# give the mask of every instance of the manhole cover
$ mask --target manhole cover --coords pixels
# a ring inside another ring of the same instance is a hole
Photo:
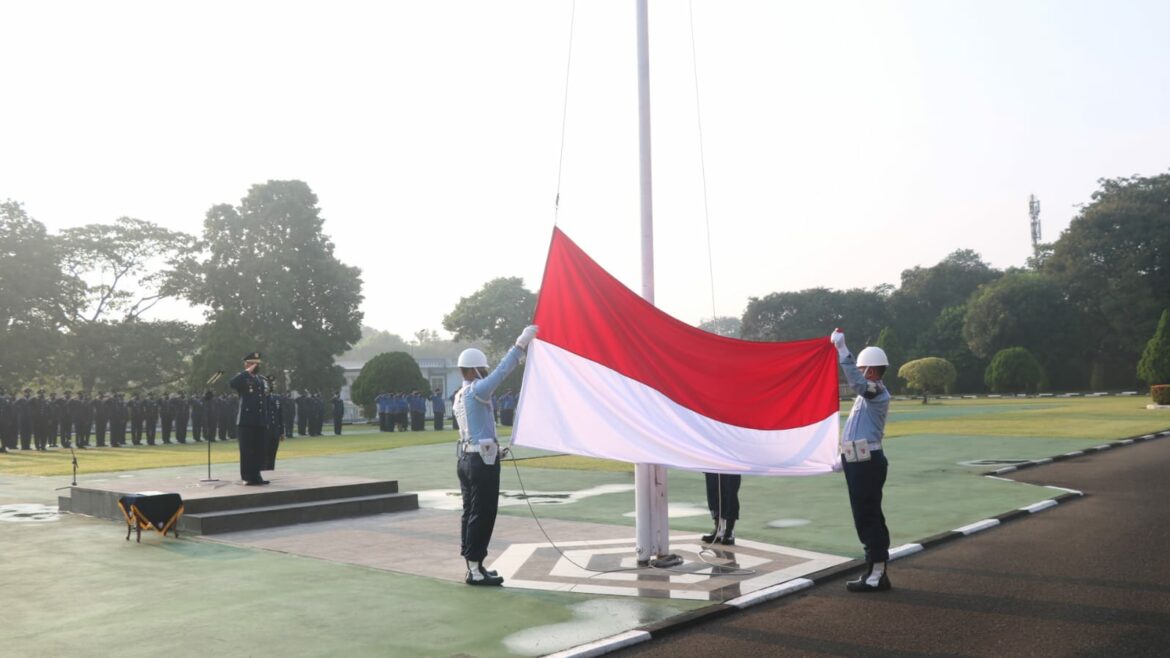
[[[60,518],[58,507],[39,504],[10,504],[0,506],[0,521],[19,523],[36,523],[56,521]]]

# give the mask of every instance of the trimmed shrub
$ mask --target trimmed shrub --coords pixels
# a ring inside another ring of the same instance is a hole
[[[1163,405],[1170,405],[1170,385],[1156,385],[1151,388],[1151,397],[1154,404]]]
[[[1020,347],[1013,347],[998,351],[985,372],[985,383],[995,392],[1036,392],[1044,378],[1043,369],[1036,358],[1027,349]]]

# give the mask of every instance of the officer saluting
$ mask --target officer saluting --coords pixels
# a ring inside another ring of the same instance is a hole
[[[881,444],[891,396],[881,380],[888,365],[888,358],[882,349],[874,346],[866,347],[855,360],[845,345],[843,333],[838,329],[829,336],[839,355],[839,363],[850,387],[858,394],[841,435],[841,462],[845,474],[856,533],[865,548],[867,571],[859,579],[846,583],[850,592],[870,592],[887,590],[891,587],[887,572],[890,539],[882,508],[882,490],[887,476],[888,464]]]
[[[460,439],[458,445],[458,471],[463,504],[461,535],[461,552],[467,564],[466,583],[470,585],[502,586],[503,578],[482,566],[497,516],[500,477],[499,452],[491,400],[495,390],[522,361],[527,348],[537,331],[536,325],[525,329],[494,371],[488,374],[486,357],[479,349],[468,348],[459,355],[458,362],[464,381],[454,400],[453,410],[458,422]]]
[[[258,375],[262,357],[259,352],[251,352],[244,357],[244,369],[232,378],[228,384],[240,395],[239,413],[237,418],[241,477],[247,486],[270,484],[261,478],[261,468],[265,460],[266,434],[270,419],[269,410],[269,389],[267,380]]]

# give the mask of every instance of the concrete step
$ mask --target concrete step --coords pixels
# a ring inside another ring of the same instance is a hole
[[[418,509],[417,495],[412,493],[384,493],[380,494],[340,498],[313,500],[271,505],[273,497],[265,497],[265,506],[236,508],[212,511],[190,512],[190,506],[186,506],[187,511],[180,521],[179,530],[191,534],[214,534],[332,520],[343,518],[413,510]]]
[[[277,507],[287,505],[395,494],[399,492],[397,481],[390,480],[351,483],[307,488],[282,489],[271,487],[233,487],[238,493],[199,498],[184,499],[186,514],[198,514],[248,509],[262,507]]]

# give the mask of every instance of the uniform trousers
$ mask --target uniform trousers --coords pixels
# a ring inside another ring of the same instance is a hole
[[[842,456],[843,469],[846,479],[854,524],[858,537],[865,549],[866,562],[886,562],[889,557],[890,536],[881,507],[884,484],[888,470],[888,462],[882,450],[871,451],[871,460],[858,462],[846,462]]]
[[[742,479],[741,475],[705,473],[707,503],[713,519],[721,518],[731,520],[738,520],[740,509],[738,494]]]
[[[497,515],[500,477],[500,461],[490,466],[486,465],[478,453],[461,453],[457,468],[462,496],[463,508],[461,523],[461,554],[466,560],[482,562],[486,556]]]
[[[95,430],[97,447],[106,447],[106,434],[108,419],[101,417],[95,417]],[[113,437],[113,432],[111,427],[111,444]]]
[[[434,430],[440,431],[444,429],[444,412],[434,412]]]
[[[240,464],[240,470],[241,478],[246,482],[258,482],[262,480],[260,473],[266,459],[267,446],[267,428],[241,425],[238,428]]]

